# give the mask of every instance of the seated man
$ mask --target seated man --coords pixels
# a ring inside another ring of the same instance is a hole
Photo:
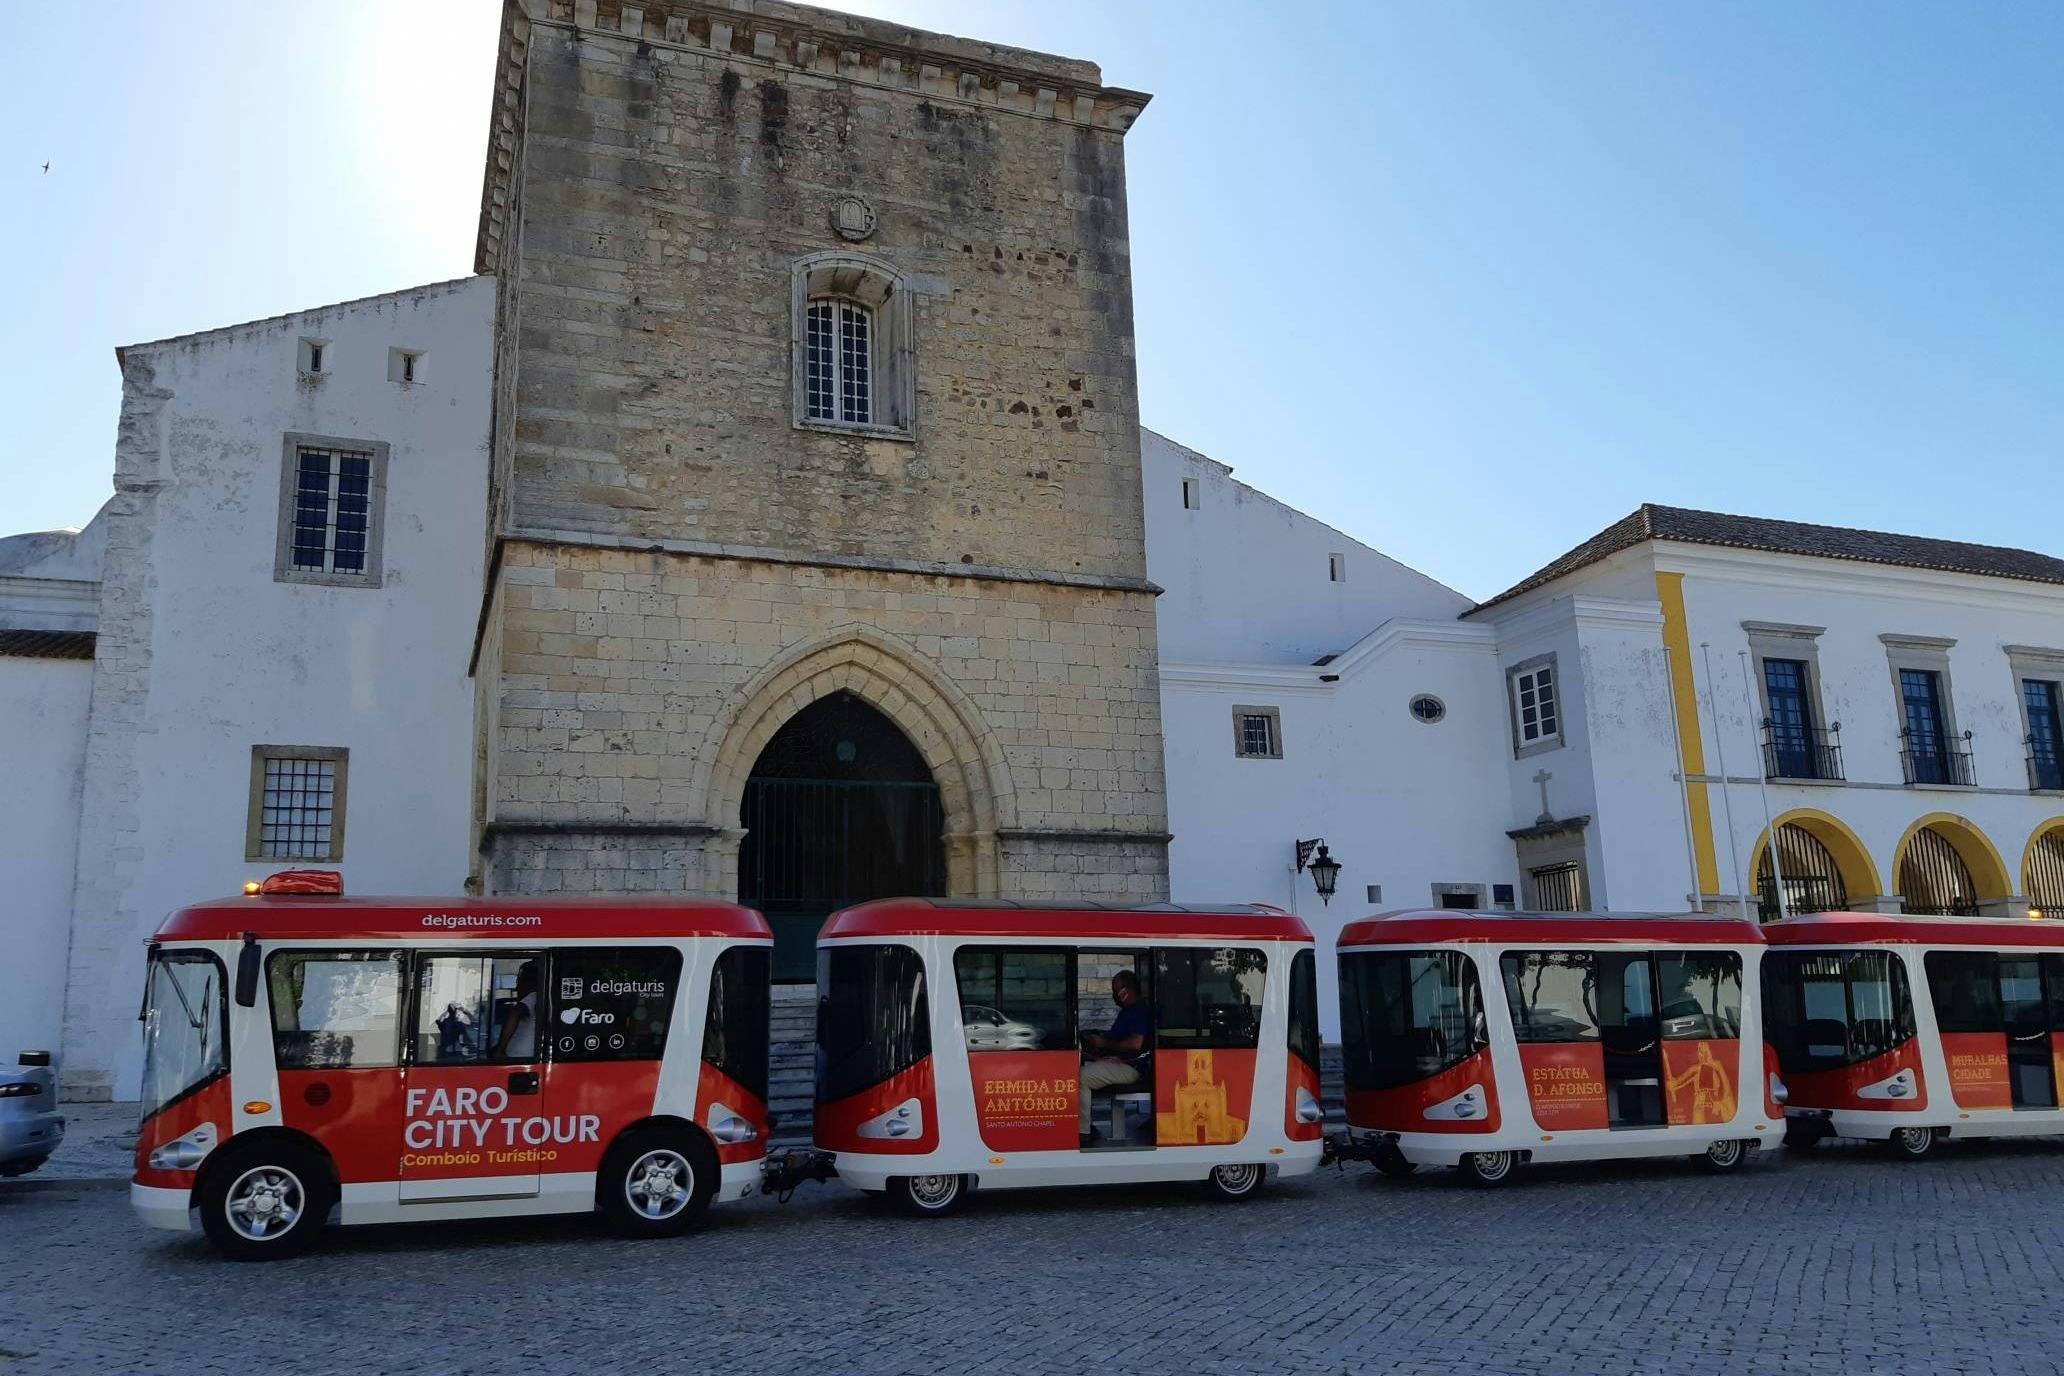
[[[1091,1131],[1092,1096],[1095,1090],[1139,1084],[1152,1049],[1153,1021],[1150,1008],[1141,995],[1140,981],[1133,970],[1125,969],[1113,976],[1111,983],[1112,997],[1119,1011],[1108,1032],[1084,1034],[1085,1054],[1079,1095],[1080,1133],[1085,1146],[1100,1140]]]

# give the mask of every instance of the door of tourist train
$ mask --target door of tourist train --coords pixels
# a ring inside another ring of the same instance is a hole
[[[820,935],[816,1140],[847,1182],[926,1216],[950,1211],[973,1189],[1141,1181],[1205,1180],[1224,1198],[1248,1197],[1270,1176],[1314,1170],[1321,1154],[1315,956],[1310,933],[1296,917],[1263,907],[1135,909],[912,900],[862,904],[831,916]]]
[[[1778,1123],[1777,1086],[1765,1062],[1754,992],[1763,942],[1755,923],[1718,917],[1494,914],[1410,910],[1349,924],[1337,941],[1349,1131],[1334,1143],[1335,1152],[1401,1175],[1423,1165],[1456,1166],[1479,1184],[1502,1183],[1521,1162],[1685,1155],[1716,1171],[1735,1167]]]
[[[1769,1035],[1792,1093],[1786,1108],[1786,1142],[1802,1148],[1831,1135],[1882,1141],[1904,1157],[1925,1157],[1946,1137],[2046,1134],[2064,1130],[2064,922],[1821,913],[1771,924],[1764,979]]]
[[[212,1242],[233,1256],[265,1259],[302,1250],[332,1215],[344,1224],[599,1210],[623,1232],[655,1236],[685,1228],[712,1199],[751,1193],[764,1155],[770,934],[757,913],[731,905],[669,901],[344,898],[329,874],[276,876],[268,891],[175,911],[152,940],[145,1006],[144,1113],[131,1198],[146,1222],[185,1230],[195,1214]]]

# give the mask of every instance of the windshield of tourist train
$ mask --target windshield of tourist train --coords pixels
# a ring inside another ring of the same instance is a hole
[[[721,953],[714,963],[704,1034],[702,1058],[724,1075],[764,1101],[768,1089],[771,1000],[770,979],[771,949],[761,946],[734,946]]]
[[[834,1103],[881,1083],[916,1064],[931,1052],[928,1002],[922,960],[914,950],[900,945],[858,945],[821,948],[818,953],[817,1102]]]
[[[226,1071],[226,1006],[222,966],[213,955],[203,952],[158,952],[150,959],[144,1015],[144,1060],[141,1096],[141,1114],[146,1119],[176,1100]]]
[[[1882,1055],[1914,1036],[1913,1006],[1902,961],[1893,952],[1869,950],[1770,952],[1763,961],[1765,1039],[1778,1055],[1781,1068],[1788,1071],[1832,1070]]]
[[[1478,976],[1472,962],[1459,951],[1344,953],[1339,960],[1345,1078],[1350,1088],[1361,1090],[1392,1088],[1423,1080],[1454,1066],[1488,1045]]]

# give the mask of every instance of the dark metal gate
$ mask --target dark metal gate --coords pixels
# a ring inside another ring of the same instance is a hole
[[[1777,860],[1783,876],[1786,908],[1794,914],[1841,910],[1849,904],[1846,887],[1832,853],[1804,827],[1796,823],[1786,823],[1777,828]],[[1759,864],[1757,879],[1761,920],[1770,921],[1779,917],[1776,883],[1772,871],[1770,849],[1766,846]]]
[[[2025,890],[2032,907],[2050,916],[2064,917],[2064,828],[2051,830],[2038,838],[2030,850],[2025,874]]]
[[[775,933],[774,979],[780,982],[809,982],[815,979],[815,936],[825,917],[837,909],[876,897],[940,895],[945,891],[941,794],[919,752],[885,715],[843,691],[804,708],[769,741],[745,787],[739,820],[746,833],[739,853],[739,901],[762,911]]]
[[[1912,836],[1899,863],[1899,890],[1903,912],[1914,915],[1977,915],[1979,907],[1972,875],[1950,841],[1932,827],[1924,827]]]
[[[1532,910],[1540,912],[1575,912],[1583,909],[1582,867],[1575,863],[1564,863],[1529,870],[1532,890]]]

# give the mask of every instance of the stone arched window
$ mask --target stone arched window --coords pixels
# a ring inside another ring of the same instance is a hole
[[[908,439],[914,436],[914,376],[910,295],[903,276],[887,263],[858,254],[834,251],[799,260],[792,270],[792,337],[794,422],[798,427],[860,433],[878,437]]]

